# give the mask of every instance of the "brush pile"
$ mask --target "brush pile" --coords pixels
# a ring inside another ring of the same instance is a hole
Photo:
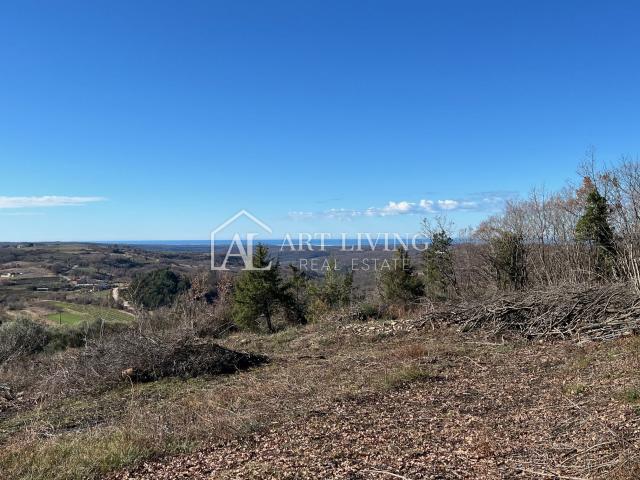
[[[130,351],[121,357],[119,365],[129,365],[120,375],[139,382],[153,381],[168,377],[190,378],[205,375],[231,374],[268,362],[267,356],[230,350],[212,342],[199,341],[197,342],[190,339],[181,339],[173,343],[159,347],[148,343],[141,349],[139,345],[144,343],[139,340],[138,344],[138,352]]]
[[[231,350],[223,347],[214,342],[198,339],[178,331],[142,334],[134,330],[130,330],[90,342],[83,349],[72,349],[49,356],[28,374],[32,377],[39,377],[29,383],[41,395],[55,395],[61,393],[65,395],[104,391],[116,387],[124,382],[149,382],[169,377],[188,378],[208,375],[231,374],[267,363],[269,359],[262,355]]]
[[[577,340],[607,340],[640,332],[640,300],[628,285],[616,284],[604,286],[564,286],[550,289],[504,294],[488,302],[477,304],[465,305],[448,312],[443,320],[457,325],[464,331],[482,328],[497,335],[509,332],[516,332],[531,340],[552,338],[563,339],[571,338]]]

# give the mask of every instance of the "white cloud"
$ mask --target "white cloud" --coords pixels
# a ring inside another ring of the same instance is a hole
[[[297,211],[292,211],[294,212],[289,212],[289,217],[296,220],[301,220],[309,218],[311,218],[314,216],[313,212]]]
[[[384,207],[380,211],[382,215],[406,214],[412,212],[416,205],[415,203],[410,202],[406,201],[402,201],[398,202],[391,201]]]
[[[437,201],[437,205],[443,210],[453,210],[457,208],[460,204],[460,202],[453,200],[448,199],[446,200],[439,200]]]
[[[432,213],[434,210],[433,211],[434,201],[432,200],[421,199],[419,203],[419,206],[426,212]]]
[[[485,196],[476,199],[476,195],[466,199],[422,199],[418,201],[389,201],[384,207],[371,207],[364,210],[358,210],[342,208],[335,208],[320,212],[302,212],[292,212],[288,214],[293,218],[327,218],[345,220],[350,220],[357,216],[379,217],[399,215],[422,215],[443,212],[466,211],[494,211],[502,207],[505,201],[514,195],[506,195],[505,197],[493,196]]]
[[[29,211],[25,212],[14,212],[0,213],[0,216],[42,216],[45,214],[42,212],[32,212]]]
[[[32,196],[28,197],[12,196],[0,196],[0,209],[35,208],[69,206],[78,206],[97,202],[106,201],[105,197],[89,196]]]
[[[321,213],[321,216],[328,218],[344,220],[350,220],[354,217],[360,216],[364,214],[365,216],[367,212],[363,212],[355,210],[347,209],[342,209],[344,208],[338,209],[333,208]],[[315,213],[314,216],[318,216]]]

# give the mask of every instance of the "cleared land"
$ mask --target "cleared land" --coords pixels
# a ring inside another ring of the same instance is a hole
[[[122,389],[91,397],[65,398],[36,405],[29,402],[30,392],[0,415],[0,471],[9,478],[82,478],[99,476],[127,467],[113,478],[381,478],[638,478],[640,470],[640,341],[637,337],[580,345],[566,341],[540,344],[515,340],[487,339],[481,332],[462,334],[443,327],[432,330],[429,321],[409,320],[396,322],[328,323],[288,329],[272,336],[236,334],[222,343],[231,348],[268,354],[272,363],[240,374],[186,380],[168,379],[146,384],[123,384]],[[165,455],[165,460],[147,461]]]

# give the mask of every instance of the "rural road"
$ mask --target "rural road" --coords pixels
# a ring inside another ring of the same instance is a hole
[[[120,287],[116,287],[112,289],[112,296],[114,300],[114,301],[118,302],[120,298],[120,294],[119,291]],[[132,308],[129,301],[124,300],[123,303],[124,308],[128,309]]]

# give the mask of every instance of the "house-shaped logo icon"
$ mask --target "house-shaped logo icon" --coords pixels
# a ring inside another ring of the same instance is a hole
[[[231,240],[221,240],[220,237],[232,224],[244,217],[264,232],[271,234],[272,230],[268,225],[244,209],[238,212],[223,223],[211,232],[211,270],[229,270],[227,263],[230,257],[238,257],[242,258],[244,265],[244,270],[266,270],[271,268],[271,262],[267,267],[261,268],[255,268],[253,265],[253,256],[254,244],[259,233],[257,232],[242,232],[234,231]],[[226,253],[220,266],[216,264],[216,250],[220,254],[220,249]],[[236,251],[234,254],[234,247]]]

